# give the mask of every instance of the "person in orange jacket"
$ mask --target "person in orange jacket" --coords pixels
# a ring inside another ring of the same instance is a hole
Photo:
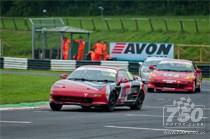
[[[81,36],[80,35],[80,39],[74,41],[77,43],[78,43],[78,47],[77,60],[84,60],[84,56],[85,46],[85,42]]]
[[[108,51],[108,47],[106,43],[107,42],[101,41],[102,47],[103,45],[102,50],[102,54],[103,52],[102,56],[103,60],[106,60],[107,59]]]
[[[103,47],[104,47],[102,43],[99,41],[97,41],[94,46],[95,56],[95,61],[99,61],[102,60],[103,52]]]
[[[64,36],[62,49],[63,51],[63,59],[66,60],[67,60],[69,56],[70,42],[70,38],[69,40],[66,36],[65,38]]]

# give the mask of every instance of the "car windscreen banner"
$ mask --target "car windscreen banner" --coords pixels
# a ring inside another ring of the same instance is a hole
[[[134,42],[111,42],[110,45],[110,54],[113,59],[121,60],[138,61],[143,61],[148,57],[163,57],[174,58],[174,45],[170,43],[152,43]]]

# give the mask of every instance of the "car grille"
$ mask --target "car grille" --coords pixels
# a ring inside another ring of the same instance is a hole
[[[186,86],[183,84],[177,84],[163,83],[155,83],[155,86],[159,87],[163,87],[174,88],[183,88]]]
[[[91,98],[75,97],[63,96],[57,96],[53,98],[57,101],[66,102],[72,102],[87,103],[92,103],[93,101],[93,99]]]

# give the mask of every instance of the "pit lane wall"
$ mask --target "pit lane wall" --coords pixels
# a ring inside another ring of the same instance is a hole
[[[20,69],[29,70],[27,69],[36,70],[43,70],[62,71],[72,71],[78,67],[85,65],[93,65],[112,66],[116,66],[127,69],[131,72],[136,74],[139,72],[139,68],[142,63],[143,62],[138,62],[118,61],[99,61],[95,62],[89,61],[85,61],[65,60],[37,60],[24,58],[6,57],[0,57],[0,68],[3,69]],[[205,77],[210,77],[210,63],[200,63],[196,65],[201,69],[204,78]]]

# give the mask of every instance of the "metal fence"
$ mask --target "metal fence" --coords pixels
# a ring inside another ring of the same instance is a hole
[[[84,29],[88,29],[96,31],[117,31],[115,30],[124,31],[149,31],[153,32],[153,31],[174,32],[210,32],[209,24],[209,20],[207,19],[184,19],[162,18],[125,18],[102,18],[104,19],[98,18],[70,18],[66,17],[64,18],[63,18],[66,25],[77,27]],[[29,22],[28,18],[8,17],[1,17],[0,20],[0,28],[2,29],[23,30],[31,30],[31,26]]]

